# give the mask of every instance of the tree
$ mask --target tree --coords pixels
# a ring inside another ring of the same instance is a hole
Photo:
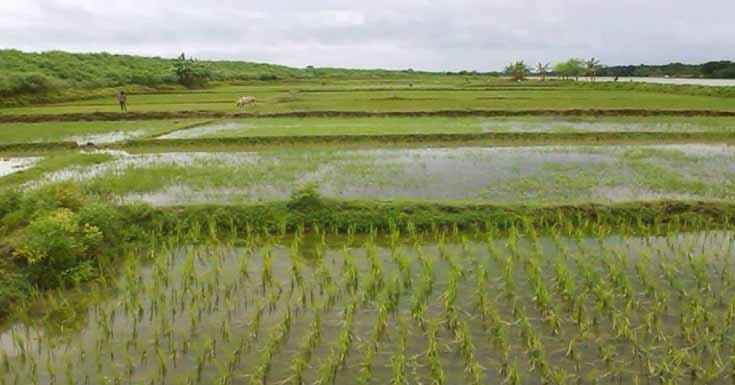
[[[560,76],[564,79],[577,78],[583,73],[584,69],[582,60],[576,59],[570,59],[566,61],[558,63],[554,65],[554,72]]]
[[[591,81],[595,81],[597,74],[597,73],[600,68],[600,60],[596,59],[593,56],[591,59],[587,60],[584,62],[585,68],[585,75],[589,77]]]
[[[732,63],[728,61],[711,61],[701,65],[701,73],[706,77],[715,77],[715,74],[718,72],[726,69],[735,63]]]
[[[520,81],[525,79],[529,72],[529,67],[522,61],[518,61],[510,64],[505,68],[505,73],[510,76],[514,81]]]
[[[206,86],[211,76],[210,70],[206,65],[195,59],[186,57],[183,52],[175,61],[173,65],[173,71],[177,78],[177,82],[189,88],[197,88]]]
[[[546,64],[539,62],[536,67],[536,71],[538,75],[542,76],[542,80],[545,81],[546,77],[546,76],[549,72],[550,68],[550,63],[546,63]]]

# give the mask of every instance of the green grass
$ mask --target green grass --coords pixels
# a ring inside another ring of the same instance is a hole
[[[406,87],[405,81],[401,81],[399,89],[392,91],[355,88],[346,93],[344,84],[305,86],[299,83],[272,85],[221,86],[204,91],[177,91],[168,93],[129,95],[129,111],[182,111],[186,110],[237,111],[235,102],[241,95],[254,95],[260,100],[256,105],[248,107],[247,111],[262,112],[276,112],[306,110],[356,110],[379,111],[460,109],[528,109],[609,108],[682,109],[707,110],[735,110],[735,98],[670,94],[629,90],[599,90],[570,86],[559,88],[529,87],[479,88],[450,86],[446,89],[436,90],[426,85],[412,89]],[[29,107],[0,109],[0,113],[23,114],[58,114],[71,113],[114,112],[118,110],[113,96],[82,101]],[[295,92],[302,89],[310,92]]]
[[[8,123],[0,124],[0,144],[17,143],[76,141],[80,141],[91,136],[91,141],[96,136],[107,134],[119,134],[120,140],[128,136],[139,138],[151,137],[200,123],[204,120],[185,120],[126,121],[60,122],[26,123]]]
[[[516,117],[502,118],[480,117],[315,117],[295,118],[291,117],[226,120],[217,121],[172,134],[171,137],[200,138],[251,137],[264,136],[344,135],[436,134],[443,133],[456,134],[493,132],[543,132],[562,133],[585,132],[729,132],[735,131],[735,118],[703,117],[660,117],[574,117],[564,118],[542,117]]]

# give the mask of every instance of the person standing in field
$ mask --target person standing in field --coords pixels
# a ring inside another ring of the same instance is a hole
[[[119,104],[122,112],[127,112],[127,96],[124,91],[121,90],[117,93],[116,97]]]

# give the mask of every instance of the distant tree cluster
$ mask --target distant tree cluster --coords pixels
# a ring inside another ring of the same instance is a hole
[[[576,79],[582,76],[588,77],[593,80],[597,77],[599,73],[603,71],[604,67],[600,65],[600,60],[593,58],[586,60],[572,58],[566,61],[555,64],[553,68],[555,74],[565,79],[575,78]]]
[[[504,73],[509,76],[514,80],[523,80],[532,72],[541,77],[543,81],[548,76],[556,76],[565,79],[577,79],[582,76],[595,80],[606,68],[600,64],[600,60],[593,58],[586,60],[572,58],[566,61],[557,63],[552,66],[551,63],[539,63],[533,68],[529,67],[522,61],[513,62],[506,67]]]
[[[674,77],[735,79],[735,61],[713,61],[702,64],[695,65],[678,63],[674,63],[663,65],[640,65],[610,66],[605,69],[604,76],[639,77],[662,77],[667,76]]]
[[[710,78],[735,79],[735,61],[713,61],[698,65],[690,65],[678,63],[656,66],[647,65],[615,66],[602,66],[599,59],[591,58],[586,60],[573,58],[568,60],[551,65],[550,63],[539,63],[533,68],[529,67],[522,61],[512,63],[505,68],[504,74],[515,80],[522,80],[531,73],[545,80],[547,76],[553,76],[565,79],[577,79],[581,77],[586,77],[592,80],[599,76],[618,77],[659,77]]]

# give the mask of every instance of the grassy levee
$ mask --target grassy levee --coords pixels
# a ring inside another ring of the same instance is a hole
[[[735,117],[735,111],[725,110],[684,109],[606,108],[586,108],[554,109],[548,109],[451,109],[429,110],[374,111],[366,110],[308,110],[273,112],[259,112],[255,113],[199,110],[177,111],[157,111],[121,113],[115,112],[65,113],[61,114],[0,114],[0,123],[32,123],[56,121],[123,121],[175,119],[263,118],[294,117],[300,118],[311,117],[468,117],[476,116],[481,117],[508,117],[531,116],[569,117],[582,116],[604,117],[625,116],[665,116],[688,117],[698,116],[711,117]]]
[[[352,147],[397,145],[404,146],[462,146],[466,145],[487,146],[583,144],[666,144],[689,143],[735,143],[735,133],[725,132],[578,132],[562,133],[526,132],[506,133],[433,134],[397,134],[375,135],[316,135],[237,137],[147,140],[130,140],[105,146],[106,148],[130,150],[161,149],[177,151],[196,149],[217,150],[284,146],[354,146]]]
[[[429,202],[343,200],[314,197],[307,197],[290,201],[247,205],[190,205],[150,208],[149,217],[157,230],[169,233],[188,230],[188,226],[215,223],[220,230],[230,230],[233,225],[240,229],[247,227],[271,231],[292,231],[301,226],[316,226],[336,231],[345,231],[349,229],[360,231],[393,227],[429,230],[442,227],[479,228],[490,225],[501,230],[513,226],[535,226],[540,229],[550,226],[571,226],[581,234],[590,234],[601,225],[616,227],[627,226],[632,230],[637,226],[660,226],[657,230],[663,233],[674,226],[679,230],[728,227],[735,222],[735,204],[726,202],[682,201],[648,201],[607,204],[552,205],[548,206],[518,205],[469,204],[460,202]]]
[[[28,153],[34,153],[50,151],[67,150],[75,150],[79,148],[79,146],[76,142],[64,141],[59,142],[43,142],[21,143],[0,143],[0,153],[6,154],[9,153],[17,154]]]

